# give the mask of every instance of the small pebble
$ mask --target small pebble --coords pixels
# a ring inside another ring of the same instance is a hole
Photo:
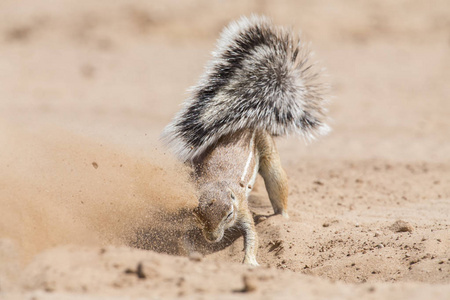
[[[242,291],[245,292],[252,292],[256,290],[257,289],[257,285],[254,279],[249,277],[248,275],[244,275],[243,278],[244,287]]]
[[[191,261],[195,261],[198,262],[202,260],[203,256],[202,254],[196,251],[189,253],[189,258]]]
[[[392,224],[392,225],[388,228],[394,232],[398,233],[399,232],[412,232],[413,230],[413,228],[409,223],[402,220],[398,220]]]

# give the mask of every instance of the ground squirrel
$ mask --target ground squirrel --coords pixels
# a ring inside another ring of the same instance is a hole
[[[296,133],[308,139],[327,133],[330,128],[325,124],[324,85],[319,79],[319,74],[311,60],[311,53],[298,36],[286,29],[274,25],[266,17],[253,16],[242,18],[226,27],[222,33],[213,56],[197,86],[193,88],[183,107],[174,119],[165,129],[162,136],[163,140],[182,161],[192,165],[199,192],[199,204],[193,213],[202,229],[204,237],[211,242],[221,241],[226,229],[235,226],[243,231],[245,252],[244,263],[257,266],[256,254],[258,242],[252,215],[248,208],[247,198],[252,189],[257,173],[262,175],[275,213],[288,217],[287,208],[288,187],[286,174],[282,168],[273,137]]]

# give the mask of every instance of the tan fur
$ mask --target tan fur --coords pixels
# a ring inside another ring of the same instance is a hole
[[[271,135],[264,131],[251,131],[247,130],[222,137],[217,144],[209,149],[200,157],[193,162],[200,195],[199,204],[194,213],[202,228],[203,233],[206,239],[211,242],[217,242],[222,238],[225,230],[233,226],[241,228],[244,234],[244,242],[245,252],[244,263],[252,265],[258,265],[256,258],[258,243],[253,217],[248,207],[247,196],[252,189],[256,173],[260,173],[264,179],[272,206],[275,213],[288,217],[287,210],[287,201],[288,191],[287,178],[281,164],[275,144]]]

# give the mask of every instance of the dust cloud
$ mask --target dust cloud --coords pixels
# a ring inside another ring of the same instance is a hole
[[[154,149],[146,153],[134,153],[53,129],[27,131],[1,122],[0,143],[2,147],[0,159],[0,236],[10,239],[18,247],[21,258],[25,262],[29,261],[34,255],[48,248],[68,244],[88,245],[131,244],[142,248],[142,243],[151,244],[148,238],[136,236],[146,228],[161,228],[173,222],[172,216],[180,216],[180,212],[189,210],[196,205],[195,191],[189,179],[189,169],[169,155]],[[187,218],[177,220],[185,225]]]

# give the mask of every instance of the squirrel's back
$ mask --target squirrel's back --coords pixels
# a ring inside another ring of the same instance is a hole
[[[319,77],[320,72],[316,71],[314,63],[310,61],[311,55],[307,47],[301,41],[299,36],[284,28],[275,26],[267,19],[263,17],[251,16],[231,23],[222,33],[213,56],[197,86],[192,89],[190,97],[186,100],[183,107],[174,119],[165,129],[162,138],[182,161],[191,160],[200,155],[209,147],[213,145],[223,136],[245,129],[265,130],[274,136],[297,133],[308,139],[328,132],[329,128],[325,123],[324,86]]]

